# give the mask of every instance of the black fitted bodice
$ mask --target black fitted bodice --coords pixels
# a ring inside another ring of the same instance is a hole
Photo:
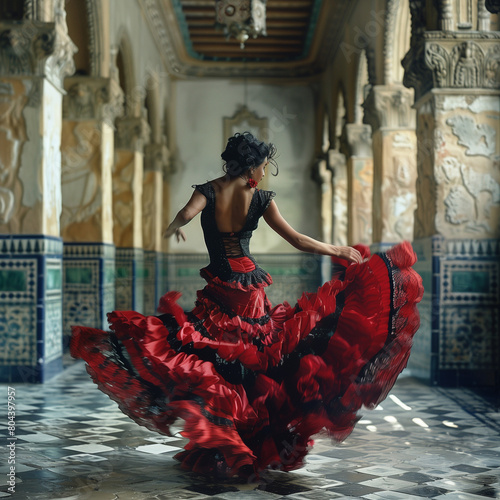
[[[215,276],[224,281],[229,282],[236,281],[244,286],[261,283],[262,285],[269,284],[270,278],[268,274],[257,265],[249,250],[249,244],[253,231],[257,228],[259,220],[276,194],[271,191],[265,191],[256,189],[253,195],[244,227],[240,231],[231,233],[220,232],[217,227],[215,215],[215,192],[211,182],[193,186],[207,198],[207,203],[201,215],[201,221],[205,241],[211,262],[202,272],[206,270],[211,275]],[[233,270],[229,259],[240,259],[244,257],[250,259],[256,268],[248,272],[238,272]]]

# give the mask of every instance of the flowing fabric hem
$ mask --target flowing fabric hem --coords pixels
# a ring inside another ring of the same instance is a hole
[[[168,435],[170,426],[176,418],[183,418],[186,424],[183,434],[189,441],[185,451],[177,454],[184,466],[196,471],[232,475],[250,467],[257,471],[269,467],[290,470],[300,467],[312,444],[310,437],[324,429],[335,439],[341,441],[351,433],[358,418],[357,413],[362,406],[373,407],[385,398],[407,362],[413,336],[420,324],[416,306],[422,295],[421,279],[411,268],[416,259],[410,245],[405,242],[385,254],[375,255],[363,264],[347,266],[343,280],[329,281],[314,293],[304,293],[295,307],[281,305],[271,311],[263,311],[272,323],[273,342],[266,346],[257,334],[258,327],[217,313],[209,296],[198,303],[195,318],[200,321],[209,319],[213,327],[219,326],[223,334],[231,319],[234,327],[232,338],[214,337],[215,330],[205,331],[175,303],[180,294],[171,292],[163,297],[159,309],[165,316],[164,321],[130,311],[114,312],[108,316],[114,335],[94,329],[75,327],[71,343],[71,355],[87,360],[89,372],[99,388],[119,404],[121,410],[141,425]]]

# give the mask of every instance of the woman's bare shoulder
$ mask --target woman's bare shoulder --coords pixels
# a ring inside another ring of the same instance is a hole
[[[229,186],[231,184],[231,180],[226,177],[227,176],[223,176],[209,181],[213,188],[216,193],[219,193]]]

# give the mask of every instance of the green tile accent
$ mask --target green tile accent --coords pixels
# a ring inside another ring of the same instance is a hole
[[[66,278],[65,280],[67,284],[92,284],[92,269],[88,268],[83,268],[79,267],[77,268],[66,268]]]
[[[128,267],[116,267],[116,272],[115,277],[118,278],[128,278],[130,275],[129,271],[130,271]]]
[[[46,274],[46,290],[56,290],[62,288],[62,276],[61,269],[55,268],[48,268]]]
[[[27,276],[25,271],[17,270],[4,270],[0,272],[0,291],[5,292],[10,291],[14,291],[19,292],[27,290]]]
[[[310,274],[306,269],[298,267],[294,267],[290,266],[286,267],[275,267],[263,265],[264,270],[272,276],[302,276]]]
[[[472,271],[454,271],[452,274],[452,292],[457,292],[462,293],[466,292],[473,293],[490,293],[490,281],[488,272]]]
[[[179,277],[199,276],[199,268],[193,268],[195,267],[191,268],[181,268],[177,269],[176,275]]]
[[[105,283],[108,284],[114,283],[115,279],[115,267],[113,266],[106,266],[105,269],[104,274],[105,272]]]

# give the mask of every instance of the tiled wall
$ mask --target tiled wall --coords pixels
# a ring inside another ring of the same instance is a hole
[[[62,303],[62,262],[63,244],[60,238],[39,235],[7,236],[0,236],[0,382],[41,382],[62,371],[62,326],[63,322]]]
[[[413,242],[420,260],[414,268],[422,275],[426,291],[420,309],[423,324],[415,339],[415,346],[410,359],[410,369],[427,370],[427,377],[431,382],[441,385],[497,385],[500,366],[499,343],[499,267],[500,245],[498,240],[485,239],[479,240],[445,240],[439,236]]]
[[[265,290],[273,305],[287,300],[293,305],[304,291],[314,292],[321,283],[322,259],[316,256],[308,254],[299,255],[295,254],[254,254],[255,259],[263,269],[270,273],[273,279],[273,284]],[[196,291],[202,289],[206,283],[199,275],[199,270],[208,264],[208,256],[196,254],[171,254],[164,257],[164,292],[174,290],[182,292],[182,296],[178,302],[186,311],[193,307],[196,296]]]
[[[152,315],[156,314],[156,309],[163,289],[162,282],[162,276],[163,254],[159,252],[151,251],[144,251],[144,314],[148,315]]]
[[[64,274],[63,283],[64,295],[63,300],[64,322],[64,346],[68,346],[72,325],[79,325],[107,329],[106,312],[115,309],[115,249],[114,245],[102,243],[64,243]]]
[[[134,310],[143,313],[144,309],[144,250],[136,248],[116,248],[116,269],[115,292],[115,306],[117,310]]]

